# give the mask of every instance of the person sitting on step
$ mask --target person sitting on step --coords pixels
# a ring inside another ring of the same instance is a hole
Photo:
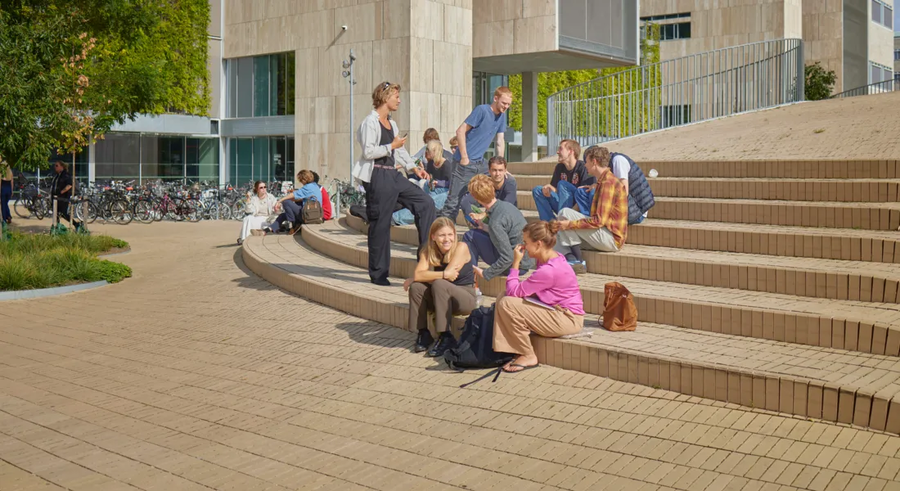
[[[513,373],[540,366],[529,335],[533,332],[544,337],[557,337],[579,333],[583,329],[584,315],[583,300],[576,276],[564,257],[554,250],[560,225],[556,220],[549,222],[541,221],[528,224],[523,231],[524,245],[516,245],[512,267],[506,281],[505,293],[496,300],[493,348],[496,352],[513,353],[518,356],[501,368],[506,372]],[[537,261],[537,269],[524,281],[520,280],[518,270],[526,254]]]
[[[319,183],[320,177],[315,171],[311,171],[314,177],[315,184],[319,186],[322,197],[322,202],[323,220],[327,221],[333,218],[333,212],[331,204],[330,197],[326,188]]]
[[[623,182],[628,196],[628,225],[641,224],[648,214],[648,210],[655,206],[655,198],[645,175],[636,162],[626,155],[612,152],[610,156],[610,168],[613,174]],[[575,202],[583,213],[590,209],[596,184],[588,186],[580,186],[575,193]]]
[[[450,330],[453,315],[470,313],[476,306],[476,297],[473,259],[467,246],[457,241],[457,234],[454,224],[447,218],[441,217],[436,219],[430,230],[430,240],[420,255],[413,277],[404,281],[404,289],[408,291],[410,305],[409,322],[410,330],[415,329],[418,333],[414,349],[416,353],[428,350],[427,357],[441,357],[446,350],[455,346],[456,342]],[[428,312],[435,312],[435,331],[440,335],[436,344],[427,326]]]
[[[482,174],[472,177],[468,185],[468,191],[479,205],[485,209],[482,216],[476,216],[476,228],[465,233],[463,239],[469,246],[476,261],[480,259],[491,265],[486,269],[475,266],[476,275],[486,280],[502,275],[506,275],[513,262],[513,248],[522,242],[522,231],[527,222],[521,211],[509,202],[497,200],[494,184],[491,178]],[[534,263],[532,259],[526,257],[519,265],[526,270],[531,269]]]
[[[507,172],[507,162],[503,157],[495,156],[490,159],[488,165],[489,176],[494,186],[496,198],[501,201],[505,201],[517,207],[517,181]],[[476,228],[476,218],[480,219],[483,218],[483,211],[479,213],[473,206],[478,207],[477,201],[470,194],[466,194],[461,200],[460,208],[463,212],[465,219],[472,228]]]
[[[275,206],[275,211],[283,210],[278,216],[273,224],[264,230],[268,233],[275,231],[279,231],[286,220],[291,226],[290,234],[293,234],[297,232],[302,224],[302,213],[303,203],[309,199],[314,199],[322,204],[322,198],[321,187],[315,183],[315,178],[312,172],[308,170],[301,170],[296,177],[300,187],[287,195],[277,202]]]
[[[248,198],[245,208],[246,215],[243,219],[241,235],[237,242],[240,244],[250,235],[252,230],[264,229],[271,220],[277,200],[273,195],[267,192],[267,183],[264,181],[256,181],[254,185],[253,193],[248,192]]]
[[[579,144],[575,140],[565,139],[560,142],[557,152],[558,162],[554,170],[550,183],[542,186],[533,187],[533,198],[541,220],[548,221],[555,218],[560,209],[574,207],[576,191],[579,187],[592,185],[596,179],[588,173],[583,161],[579,160],[581,149]]]
[[[610,154],[605,147],[592,147],[585,152],[585,162],[589,172],[597,178],[598,184],[591,207],[590,216],[585,215],[570,208],[565,208],[559,211],[561,232],[559,234],[559,250],[565,253],[567,258],[577,272],[584,272],[585,266],[580,247],[583,240],[589,248],[604,252],[616,252],[624,246],[627,233],[628,206],[627,191],[624,184],[614,175],[609,167]]]
[[[426,178],[421,180],[421,186],[434,201],[436,212],[441,209],[446,201],[451,179],[456,165],[451,159],[446,158],[447,153],[443,150],[443,146],[439,140],[433,139],[428,142],[426,151],[424,155],[427,161],[423,169],[427,174]],[[415,223],[415,217],[409,209],[403,208],[392,213],[392,224],[396,226],[409,225]],[[410,182],[416,182],[411,177]]]
[[[428,150],[428,143],[432,141],[436,141],[440,142],[440,137],[438,131],[434,128],[429,128],[425,130],[423,137],[423,147],[411,157],[416,161],[420,161],[423,163],[428,160],[433,160],[426,155],[426,151]],[[452,152],[442,149],[442,157],[447,160],[451,160],[453,156]]]

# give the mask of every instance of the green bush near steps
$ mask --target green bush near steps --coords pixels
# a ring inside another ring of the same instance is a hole
[[[93,236],[77,234],[67,234],[54,236],[43,234],[24,234],[13,231],[8,240],[0,241],[0,291],[25,290],[99,281],[114,283],[131,276],[132,272],[129,266],[97,258],[98,254],[115,249],[123,249],[128,247],[127,242],[103,235]]]

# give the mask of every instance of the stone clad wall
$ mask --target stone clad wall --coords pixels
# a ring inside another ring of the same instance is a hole
[[[403,86],[401,110],[394,116],[401,130],[411,133],[407,149],[412,153],[421,147],[424,130],[432,126],[439,130],[445,145],[471,108],[472,86],[472,0],[302,0],[225,0],[226,18],[224,31],[225,59],[288,51],[296,52],[295,156],[297,169],[310,168],[324,176],[345,178],[349,177],[351,135],[371,109],[371,93],[375,85],[383,80]],[[341,61],[346,59],[351,48],[355,51],[354,122],[349,119],[350,98],[348,81],[341,77]],[[355,144],[354,151],[357,157],[361,149]],[[342,32],[342,24],[350,28]]]

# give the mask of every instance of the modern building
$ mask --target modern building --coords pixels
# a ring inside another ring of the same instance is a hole
[[[894,46],[893,55],[893,60],[894,78],[895,82],[900,82],[900,34],[895,34],[894,39],[893,48]]]
[[[309,168],[328,178],[348,178],[352,153],[359,154],[354,131],[371,109],[371,94],[375,84],[386,81],[402,85],[402,108],[393,116],[402,130],[409,132],[408,150],[417,151],[426,128],[437,127],[445,145],[476,103],[490,102],[493,92],[511,73],[523,73],[523,95],[527,158],[536,157],[537,72],[632,65],[639,61],[639,24],[637,3],[627,0],[210,0],[211,20],[208,28],[210,86],[212,98],[208,117],[176,115],[144,117],[117,127],[79,156],[78,176],[92,180],[119,179],[205,180],[243,184],[252,180],[291,179],[298,169]]]
[[[641,0],[641,20],[656,22],[661,25],[660,59],[665,60],[742,44],[782,38],[802,38],[804,42],[804,55],[807,63],[818,61],[827,69],[834,70],[837,76],[835,93],[890,79],[893,71],[892,45],[894,0],[734,0],[727,2],[711,2],[707,0]]]

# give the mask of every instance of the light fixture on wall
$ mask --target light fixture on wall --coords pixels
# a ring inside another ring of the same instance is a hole
[[[351,173],[349,179],[351,186],[353,181],[352,174],[352,168],[354,161],[354,140],[353,136],[354,120],[354,86],[356,82],[353,75],[353,66],[356,58],[353,50],[351,48],[348,59],[342,61],[342,77],[347,79],[350,87],[349,116],[349,134],[350,156],[350,165]],[[343,30],[346,30],[345,26],[342,26]]]

